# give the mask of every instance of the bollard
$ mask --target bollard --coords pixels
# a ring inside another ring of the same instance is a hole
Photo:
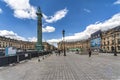
[[[19,55],[17,55],[17,63],[19,63]]]

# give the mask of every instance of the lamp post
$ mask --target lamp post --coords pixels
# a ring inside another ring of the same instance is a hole
[[[65,30],[62,31],[63,37],[63,44],[64,48],[63,51],[64,49],[63,53],[64,51],[64,56],[66,56],[65,45],[65,38],[64,40],[65,34]]]

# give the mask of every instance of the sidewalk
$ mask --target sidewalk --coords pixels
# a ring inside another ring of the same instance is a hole
[[[93,56],[89,58],[88,55],[81,55],[70,53],[68,53],[67,56],[56,56],[54,53],[52,56],[48,57],[43,60],[39,62],[37,58],[35,58],[24,63],[18,64],[15,66],[7,67],[0,69],[0,80],[120,80],[120,55],[116,56],[103,54],[97,55],[91,55]]]

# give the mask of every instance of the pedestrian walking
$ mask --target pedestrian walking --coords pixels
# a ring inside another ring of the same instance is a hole
[[[55,50],[56,57],[58,54],[58,50]]]
[[[116,50],[112,45],[112,53],[114,53],[114,56],[117,56]]]
[[[88,49],[89,57],[91,57],[91,49]]]
[[[59,49],[58,51],[59,57],[61,53]]]
[[[79,54],[79,50],[77,48],[76,53],[77,54]]]

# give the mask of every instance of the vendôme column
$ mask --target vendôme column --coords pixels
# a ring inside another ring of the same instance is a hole
[[[39,51],[43,51],[44,49],[43,45],[42,44],[42,13],[40,7],[38,7],[38,9],[36,13],[37,15],[37,37],[36,50]]]

